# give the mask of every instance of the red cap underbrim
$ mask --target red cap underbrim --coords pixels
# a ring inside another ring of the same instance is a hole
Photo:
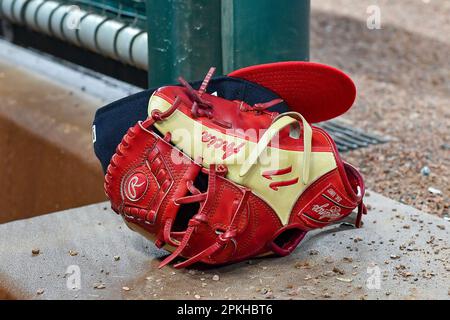
[[[335,68],[326,65],[310,62],[291,61],[293,62],[281,62],[258,65],[244,68],[231,72],[228,76],[244,79],[258,84],[272,91],[281,97],[287,104],[291,110],[301,113],[309,122],[314,123],[325,121],[341,115],[347,111],[354,103],[356,96],[356,88],[351,78],[341,71]]]

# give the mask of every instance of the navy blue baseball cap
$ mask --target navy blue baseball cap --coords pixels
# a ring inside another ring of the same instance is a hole
[[[93,123],[94,145],[94,151],[101,163],[102,167],[105,173],[117,146],[128,129],[137,123],[138,121],[147,119],[147,112],[148,102],[151,96],[158,88],[152,88],[121,99],[105,106],[97,110]],[[280,98],[278,95],[262,86],[246,80],[232,77],[222,76],[211,79],[207,89],[207,93],[217,93],[218,96],[228,100],[236,100],[243,101],[250,105],[266,102]],[[283,113],[289,110],[287,103],[281,103],[268,110]],[[197,81],[190,83],[194,89],[198,89],[203,81]]]

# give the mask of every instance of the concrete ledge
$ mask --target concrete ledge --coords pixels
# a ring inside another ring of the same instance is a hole
[[[153,245],[127,228],[120,217],[106,208],[110,208],[107,203],[101,203],[80,208],[0,225],[0,277],[1,287],[11,295],[20,298],[71,299],[77,298],[84,299],[96,299],[100,298],[121,299],[121,286],[130,281],[138,274],[149,269],[149,262],[153,259],[156,250]],[[65,273],[71,265],[80,267],[81,285],[81,290],[68,290],[67,283],[71,289],[73,284]],[[93,285],[103,283],[106,289],[95,289]],[[39,249],[40,253],[36,255],[31,254],[33,249]],[[36,295],[40,289],[44,289],[43,295]],[[115,257],[119,255],[120,259],[116,261]]]
[[[0,225],[0,280],[11,296],[30,298],[59,299],[267,299],[275,298],[284,299],[449,299],[449,225],[447,221],[395,202],[371,191],[366,203],[372,207],[362,229],[338,225],[310,233],[293,255],[283,258],[258,259],[220,268],[193,270],[175,270],[170,267],[158,270],[156,260],[165,252],[156,249],[152,244],[127,228],[118,216],[110,211],[106,203],[98,204],[39,217]],[[81,280],[81,290],[69,290],[66,283],[73,284],[73,274],[65,275],[69,266],[79,266]],[[40,254],[32,256],[32,248],[40,248]]]

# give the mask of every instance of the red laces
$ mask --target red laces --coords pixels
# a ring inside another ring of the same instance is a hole
[[[194,117],[206,117],[216,124],[225,128],[230,128],[232,127],[231,123],[218,119],[214,119],[213,109],[213,105],[207,101],[202,98],[203,93],[205,92],[212,77],[215,71],[215,68],[210,68],[201,85],[198,91],[192,88],[192,87],[184,78],[180,77],[178,79],[181,84],[187,89],[187,93],[189,97],[193,102],[191,109],[191,112]]]
[[[211,120],[215,124],[227,129],[232,128],[232,124],[229,122],[214,117],[214,108],[213,104],[202,97],[207,88],[216,69],[212,66],[206,75],[198,91],[196,90],[182,77],[177,78],[181,85],[187,89],[187,95],[192,102],[191,113],[194,118],[202,117],[206,117]],[[181,100],[178,96],[174,103],[167,111],[163,112],[155,110],[151,113],[151,117],[147,120],[143,122],[144,127],[147,127],[151,125],[156,121],[160,121],[170,116],[179,107]],[[242,104],[241,111],[252,111],[261,112],[284,101],[281,99],[275,99],[270,101],[262,103],[258,103],[252,106],[249,106]]]
[[[285,100],[281,99],[278,98],[264,103],[257,103],[252,106],[250,106],[242,104],[241,107],[241,111],[247,112],[248,111],[253,111],[260,112],[265,111],[265,110],[278,104],[283,102]]]

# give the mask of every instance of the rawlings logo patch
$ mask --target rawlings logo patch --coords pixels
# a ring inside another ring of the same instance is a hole
[[[349,206],[344,204],[344,202],[348,202],[349,201],[345,201],[341,195],[339,194],[337,190],[336,190],[331,186],[326,189],[326,190],[322,195],[324,198],[337,205],[342,208],[351,209],[355,208],[353,207],[355,206]]]
[[[206,131],[202,131],[202,142],[205,143],[208,148],[212,148],[220,150],[222,150],[224,153],[222,157],[222,160],[224,160],[231,156],[231,155],[239,153],[241,150],[245,145],[245,143],[237,144],[233,142],[229,142],[214,135],[213,135]]]
[[[314,222],[322,223],[326,223],[339,220],[352,212],[352,211],[356,205],[352,206],[351,203],[342,196],[333,185],[329,184],[322,192],[322,194],[318,194],[316,198],[310,203],[306,209],[301,215]]]
[[[318,205],[316,204],[312,206],[311,210],[319,215],[320,219],[332,219],[339,218],[341,215],[341,208],[335,205],[331,205],[328,203],[324,203],[326,204]]]
[[[124,185],[124,193],[127,199],[131,201],[138,201],[145,193],[148,187],[148,179],[143,173],[137,172],[139,173],[135,173],[127,178]]]

